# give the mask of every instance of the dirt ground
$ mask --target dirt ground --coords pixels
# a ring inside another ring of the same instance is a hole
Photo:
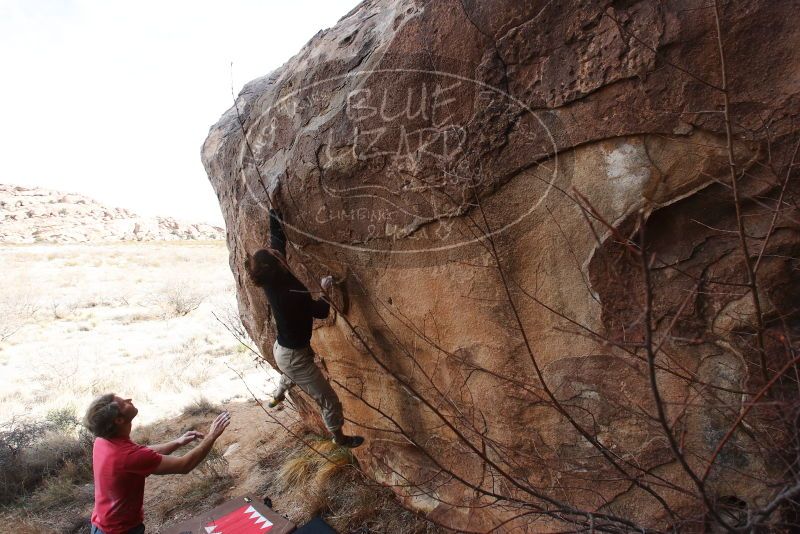
[[[27,490],[0,503],[0,531],[22,534],[86,533],[93,504],[90,457],[91,440],[81,442],[78,421],[94,396],[111,391],[133,398],[140,412],[134,423],[133,439],[149,445],[168,441],[191,429],[205,431],[220,409],[231,411],[233,421],[205,463],[188,475],[151,476],[144,491],[147,532],[157,532],[232,497],[247,494],[271,497],[274,509],[300,525],[319,513],[339,532],[408,534],[438,532],[437,528],[399,506],[390,491],[365,479],[348,450],[332,446],[327,438],[310,434],[297,418],[289,401],[284,408],[266,413],[253,398],[267,399],[278,374],[261,362],[228,331],[241,327],[235,308],[234,286],[224,242],[157,242],[74,245],[8,245],[0,247],[0,267],[6,283],[0,302],[0,432],[26,424],[57,423],[61,431],[47,437],[47,448],[36,449],[52,460],[40,479]],[[311,449],[290,434],[301,436]]]
[[[331,445],[328,438],[307,433],[289,403],[284,409],[266,412],[254,399],[220,406],[203,405],[191,406],[180,416],[147,425],[134,425],[132,438],[139,443],[154,444],[168,441],[191,429],[205,431],[218,412],[224,409],[231,413],[231,423],[205,462],[189,475],[150,476],[146,482],[144,503],[146,532],[155,533],[213,507],[230,498],[249,494],[259,498],[270,497],[274,510],[300,526],[319,514],[338,532],[347,533],[437,534],[441,531],[434,525],[401,507],[389,490],[366,480],[348,451]],[[62,495],[47,495],[49,506],[44,508],[38,503],[43,498],[35,494],[28,505],[24,502],[13,507],[0,508],[0,523],[14,526],[13,532],[20,534],[43,534],[88,533],[93,501],[93,485],[85,481]],[[321,456],[293,437],[294,432],[331,461],[318,461]]]
[[[266,483],[269,473],[259,465],[262,459],[278,448],[286,446],[283,429],[272,421],[255,401],[229,403],[223,407],[231,413],[231,424],[217,443],[214,451],[206,462],[195,472],[185,475],[151,476],[147,482],[145,500],[146,522],[149,529],[156,532],[163,526],[182,521],[203,510],[209,509],[231,497],[247,494],[266,496]],[[196,429],[205,432],[218,409],[184,414],[174,419],[157,423],[137,430],[135,436],[140,443],[157,443],[170,440],[188,430]],[[286,410],[274,414],[285,424],[294,424],[293,416]]]

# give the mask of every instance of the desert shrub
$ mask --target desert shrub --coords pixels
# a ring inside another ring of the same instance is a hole
[[[50,426],[52,430],[67,434],[72,432],[79,428],[80,424],[80,421],[75,414],[74,408],[70,407],[64,407],[50,410],[45,417],[45,424]]]
[[[185,283],[169,283],[164,287],[161,297],[161,304],[164,309],[166,315],[175,317],[180,316],[186,316],[200,306],[206,297]]]
[[[61,410],[52,412],[44,421],[22,422],[11,422],[0,430],[0,504],[9,504],[35,491],[47,480],[58,475],[62,468],[68,467],[69,480],[87,480],[91,478],[91,448],[93,439],[86,431],[78,429],[77,420],[73,414]],[[52,491],[58,493],[62,488],[57,487],[61,482],[52,481]]]
[[[84,534],[90,530],[90,514],[93,501],[93,486],[86,482],[91,479],[91,466],[89,462],[78,462],[67,460],[56,473],[43,479],[34,492],[15,503],[13,507],[7,507],[2,511],[9,515],[4,519],[0,513],[0,519],[14,525],[14,532],[22,534],[29,532],[40,534],[50,533],[69,534]]]
[[[215,446],[209,452],[205,460],[197,467],[197,471],[206,478],[215,479],[223,478],[228,476],[228,469],[229,465],[227,460],[219,450]]]
[[[146,313],[140,313],[136,313],[120,315],[119,319],[122,325],[127,325],[145,321],[149,321],[159,319],[159,315],[153,315]]]
[[[221,413],[222,409],[204,397],[201,397],[183,408],[182,413],[185,416],[196,416],[207,415],[213,413]]]
[[[58,302],[54,300],[51,303],[50,307],[52,314],[52,318],[55,320],[61,320],[74,317],[79,308],[78,303],[74,301],[64,302]]]
[[[10,295],[0,299],[0,338],[0,342],[7,340],[25,325],[33,320],[35,315],[38,310],[38,306],[28,296]]]
[[[155,444],[159,442],[159,437],[157,436],[153,425],[142,425],[133,429],[131,437],[133,441],[139,444],[147,446]]]

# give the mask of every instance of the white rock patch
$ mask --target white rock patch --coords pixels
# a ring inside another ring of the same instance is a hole
[[[639,144],[623,143],[611,152],[604,153],[606,172],[612,188],[612,208],[617,216],[624,214],[628,207],[637,202],[641,198],[643,189],[651,175],[651,164],[643,145]]]

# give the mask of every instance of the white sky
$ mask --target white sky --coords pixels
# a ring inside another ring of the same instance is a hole
[[[0,0],[0,183],[45,187],[85,194],[111,206],[127,207],[143,215],[167,215],[191,221],[222,223],[218,203],[200,161],[200,147],[210,127],[231,104],[231,62],[236,93],[248,81],[266,74],[293,56],[318,30],[329,27],[360,2],[356,0],[137,0]]]

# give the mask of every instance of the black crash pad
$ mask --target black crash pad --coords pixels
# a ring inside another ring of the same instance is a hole
[[[321,517],[317,516],[311,520],[311,521],[295,530],[294,534],[337,534]]]

